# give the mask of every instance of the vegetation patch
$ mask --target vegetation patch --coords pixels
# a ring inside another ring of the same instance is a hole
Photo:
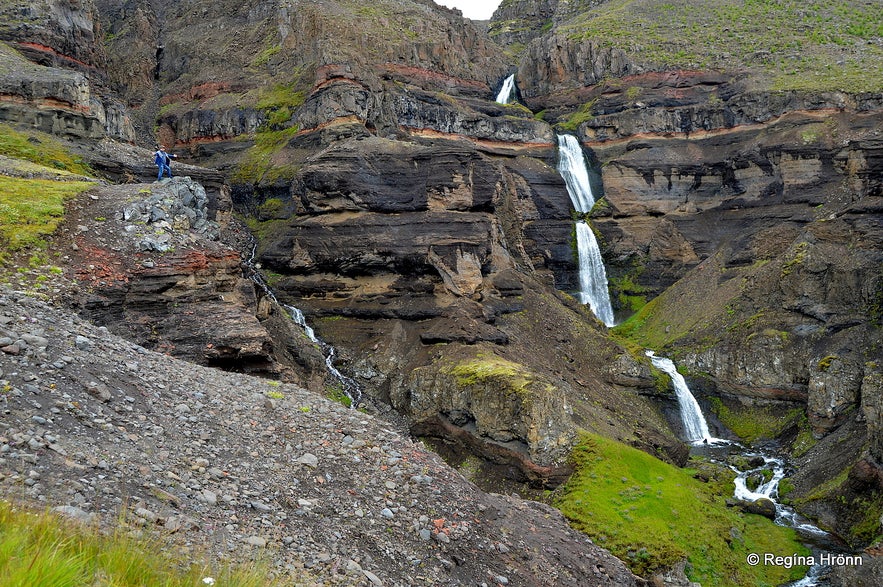
[[[569,132],[576,132],[581,125],[593,119],[592,110],[596,101],[594,100],[583,104],[578,108],[564,121],[558,124],[559,130]]]
[[[853,92],[879,91],[883,84],[883,45],[878,41],[883,35],[883,12],[874,0],[707,0],[611,0],[583,13],[560,29],[576,40],[590,39],[626,52],[636,62],[659,68],[717,69],[747,69],[761,85],[773,90],[835,90]]]
[[[45,237],[54,232],[64,215],[64,201],[94,186],[93,182],[77,181],[64,182],[48,180],[15,178],[0,175],[0,241],[6,251],[13,252],[28,248],[40,249],[45,247]]]
[[[31,132],[20,132],[5,124],[0,124],[0,154],[11,158],[24,160],[53,169],[63,170],[75,174],[86,176],[90,176],[94,173],[85,162],[69,153],[58,141],[43,133]]]
[[[458,386],[467,387],[488,382],[500,383],[521,394],[527,393],[529,385],[534,381],[533,373],[521,365],[493,355],[482,353],[475,358],[467,361],[460,362],[447,371],[456,378]]]
[[[576,470],[555,503],[575,527],[589,534],[598,545],[608,549],[627,563],[634,572],[646,577],[686,558],[688,577],[705,585],[734,586],[778,585],[801,577],[807,568],[751,567],[743,562],[749,553],[765,552],[808,555],[809,551],[799,543],[793,530],[777,526],[763,517],[741,513],[725,507],[725,499],[732,495],[732,483],[707,482],[694,478],[695,470],[674,467],[638,450],[600,436],[584,433],[573,453]]]
[[[269,570],[257,565],[213,568],[209,565],[176,558],[156,540],[138,538],[122,530],[106,535],[101,534],[96,527],[84,527],[48,514],[37,514],[23,511],[4,501],[0,501],[0,587],[31,586],[76,587],[87,585],[122,587],[139,587],[147,585],[159,585],[169,587],[215,584],[233,587],[257,587],[282,585],[282,581],[273,578]]]
[[[326,397],[331,400],[340,403],[348,408],[352,406],[352,400],[345,391],[342,385],[336,384],[326,387]]]
[[[722,402],[720,398],[710,397],[708,401],[714,413],[723,424],[745,442],[752,443],[761,439],[774,439],[783,433],[785,429],[797,423],[805,414],[803,408],[796,408],[789,411],[783,417],[782,410],[773,410],[767,407],[760,407],[730,406]]]
[[[273,156],[278,154],[299,131],[299,127],[295,125],[281,130],[266,130],[255,133],[255,144],[245,152],[232,176],[233,181],[243,183],[257,183],[262,181],[271,182],[293,178],[297,171],[297,166],[273,163]]]

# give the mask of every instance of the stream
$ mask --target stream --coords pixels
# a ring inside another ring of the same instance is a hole
[[[281,303],[264,278],[255,262],[257,244],[252,236],[249,256],[244,261],[244,275],[249,279],[271,300],[278,306],[285,309],[290,319],[302,329],[309,340],[320,348],[325,358],[325,364],[328,371],[331,375],[340,385],[343,392],[349,399],[351,408],[357,408],[363,397],[361,388],[356,381],[340,372],[334,365],[336,350],[333,346],[319,339],[315,334],[313,328],[308,325],[305,316],[301,310],[293,306]]]
[[[811,551],[811,555],[794,562],[795,566],[810,563],[808,574],[796,582],[788,583],[788,587],[821,587],[828,584],[825,578],[831,567],[831,557],[848,556],[848,552],[835,537],[814,525],[790,507],[779,502],[779,482],[789,474],[789,464],[782,456],[776,456],[776,448],[773,444],[762,448],[750,448],[736,442],[712,436],[700,407],[685,381],[671,360],[656,356],[653,351],[645,351],[653,365],[671,377],[678,401],[685,439],[691,446],[691,454],[703,456],[714,462],[728,467],[736,473],[734,481],[734,498],[751,503],[764,498],[770,501],[775,505],[774,523],[784,526],[794,528],[800,539]],[[765,564],[764,559],[760,559],[760,564]]]

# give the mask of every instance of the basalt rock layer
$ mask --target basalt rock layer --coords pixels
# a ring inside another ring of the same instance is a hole
[[[49,133],[87,140],[99,139],[107,136],[127,141],[135,137],[124,105],[104,88],[105,56],[93,3],[89,1],[74,3],[52,0],[43,2],[6,2],[0,9],[0,120],[35,127]]]
[[[471,449],[510,470],[514,478],[538,484],[558,484],[567,474],[566,460],[578,426],[598,429],[681,462],[685,454],[658,413],[637,394],[655,388],[648,366],[609,341],[588,312],[552,289],[559,268],[572,265],[570,205],[561,178],[546,161],[526,154],[552,156],[552,150],[499,143],[510,151],[508,156],[492,152],[480,141],[417,137],[409,141],[377,138],[363,131],[361,136],[333,142],[323,152],[304,161],[287,194],[277,194],[252,209],[258,221],[252,225],[259,239],[258,257],[277,293],[305,311],[318,335],[342,348],[351,370],[372,394],[410,416],[418,433],[465,443]],[[551,344],[561,351],[538,357],[533,349]],[[594,408],[604,403],[609,413]]]

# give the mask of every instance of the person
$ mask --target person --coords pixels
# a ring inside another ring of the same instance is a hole
[[[158,174],[157,181],[161,180],[165,172],[167,172],[169,178],[173,177],[170,165],[172,158],[177,158],[177,156],[168,154],[165,150],[165,146],[158,146],[154,156],[155,163],[158,167]]]

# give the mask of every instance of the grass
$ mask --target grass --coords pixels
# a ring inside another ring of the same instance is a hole
[[[33,132],[21,132],[8,125],[0,124],[0,154],[11,158],[24,160],[54,169],[63,170],[71,173],[88,176],[93,174],[92,170],[80,159],[70,154],[58,141],[43,133]]]
[[[92,173],[91,169],[79,159],[70,154],[58,141],[48,135],[34,131],[21,132],[8,125],[0,124],[0,153],[5,159],[10,175],[0,175],[0,242],[3,248],[0,261],[5,261],[5,254],[31,249],[37,252],[46,248],[45,238],[55,231],[64,214],[64,201],[94,186],[92,182],[80,180]],[[17,175],[44,176],[47,179],[32,179]]]
[[[595,542],[626,562],[635,573],[646,577],[686,558],[688,578],[707,586],[776,585],[801,577],[806,568],[752,567],[744,563],[748,553],[808,554],[808,550],[799,543],[793,530],[778,526],[763,517],[738,512],[725,506],[724,499],[732,495],[731,478],[722,474],[706,483],[694,478],[692,470],[674,467],[638,450],[600,436],[584,433],[573,453],[576,469],[555,503],[574,526],[590,535]]]
[[[63,182],[48,180],[14,178],[0,175],[0,239],[5,250],[14,252],[27,248],[35,248],[40,249],[45,247],[45,237],[54,232],[64,215],[64,201],[94,186],[94,183],[77,181]]]
[[[877,0],[612,0],[584,12],[560,29],[573,39],[590,39],[622,50],[639,63],[660,68],[725,69],[747,69],[762,86],[774,90],[837,90],[853,92],[879,91],[883,86],[883,45],[878,41],[883,34],[883,14]]]
[[[206,577],[213,577],[218,585],[240,587],[259,587],[283,584],[272,578],[267,570],[258,565],[213,568],[208,564],[176,558],[156,540],[138,538],[120,529],[107,536],[94,527],[82,526],[47,513],[33,513],[19,509],[7,502],[0,500],[0,587],[40,586],[45,587],[80,587],[85,585],[115,587],[147,587],[204,586]]]
[[[352,407],[352,400],[340,384],[331,385],[326,387],[326,398],[339,403],[348,408]]]

